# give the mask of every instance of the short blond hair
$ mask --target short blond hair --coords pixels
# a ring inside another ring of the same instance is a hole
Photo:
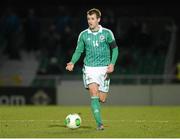
[[[101,13],[99,9],[93,8],[87,11],[87,15],[89,15],[96,14],[97,18],[100,18],[101,17]]]

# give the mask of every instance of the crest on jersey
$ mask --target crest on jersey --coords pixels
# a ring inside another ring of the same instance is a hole
[[[104,35],[100,35],[100,37],[99,38],[102,43],[105,39],[105,36]]]

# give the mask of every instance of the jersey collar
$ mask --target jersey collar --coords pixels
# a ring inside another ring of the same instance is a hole
[[[92,32],[88,27],[88,33],[91,33],[96,35],[97,34],[102,32],[102,27],[103,26],[99,25],[99,30],[96,32]]]

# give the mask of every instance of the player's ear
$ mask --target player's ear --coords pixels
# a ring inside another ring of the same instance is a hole
[[[99,16],[98,20],[98,24],[100,22],[101,18]]]

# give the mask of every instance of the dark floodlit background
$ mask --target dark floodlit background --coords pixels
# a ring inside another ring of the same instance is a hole
[[[38,3],[27,1],[13,1],[9,0],[0,5],[0,105],[6,104],[13,105],[35,104],[50,105],[48,104],[80,105],[89,104],[89,99],[88,94],[83,87],[82,77],[83,55],[76,65],[74,70],[71,74],[65,70],[66,63],[70,60],[75,49],[78,36],[81,31],[87,28],[86,15],[86,11],[92,8],[99,8],[102,13],[101,25],[112,30],[119,48],[119,55],[114,72],[111,76],[110,97],[108,104],[123,105],[173,105],[180,104],[180,89],[179,85],[180,79],[180,69],[179,24],[179,5],[174,3],[144,3],[127,1],[127,2],[114,3],[97,1],[85,2],[78,1],[73,3],[69,1],[53,1]]]

